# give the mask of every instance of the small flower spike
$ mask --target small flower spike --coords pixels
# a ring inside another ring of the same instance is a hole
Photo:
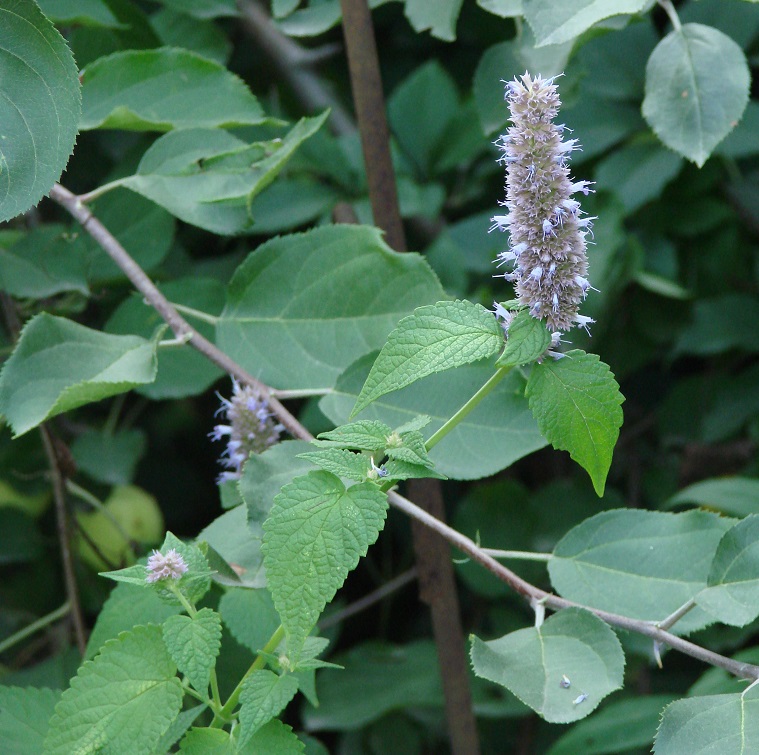
[[[178,580],[188,571],[188,567],[183,558],[175,549],[171,549],[165,554],[161,554],[158,550],[153,550],[152,554],[148,559],[146,568],[147,570],[146,582],[153,583],[163,580],[168,579]]]
[[[217,478],[220,483],[241,478],[242,468],[252,453],[259,454],[278,442],[285,427],[278,423],[270,412],[266,401],[251,387],[241,387],[238,381],[233,381],[233,394],[231,399],[220,398],[222,405],[216,414],[224,414],[227,423],[216,425],[209,435],[215,442],[227,436],[227,445],[221,456],[220,463],[227,469]]]
[[[567,162],[572,152],[580,149],[576,139],[561,140],[566,127],[553,123],[561,105],[554,80],[526,74],[506,84],[506,97],[509,106],[512,126],[495,143],[503,150],[500,160],[506,167],[506,200],[504,205],[508,212],[493,217],[491,230],[509,231],[510,247],[497,256],[498,265],[513,262],[515,269],[502,275],[506,280],[513,281],[519,302],[529,309],[530,315],[544,321],[549,331],[554,334],[564,332],[576,325],[587,329],[592,320],[578,313],[579,307],[591,286],[587,279],[586,237],[591,231],[593,218],[583,217],[579,202],[571,197],[577,193],[588,194],[591,190],[589,181],[572,182]]]

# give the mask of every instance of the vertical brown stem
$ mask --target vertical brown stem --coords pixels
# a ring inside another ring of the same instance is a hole
[[[405,238],[399,209],[376,45],[370,12],[365,0],[341,0],[343,23],[353,96],[360,131],[372,209],[375,224],[385,231],[388,244],[398,251],[405,251]],[[477,729],[472,707],[465,645],[449,546],[439,535],[414,522],[412,528],[420,585],[420,598],[430,606],[445,698],[446,713],[452,752],[456,755],[476,755],[480,752]],[[410,486],[412,496],[427,512],[440,519],[445,518],[439,480],[415,480]]]
[[[370,12],[365,0],[341,0],[344,33],[354,104],[358,121],[366,169],[370,199],[375,225],[385,231],[387,243],[396,251],[406,251],[405,238],[399,210],[394,170],[391,158],[389,132],[385,111],[384,98],[376,45]]]
[[[40,430],[44,448],[47,456],[51,474],[57,524],[58,536],[61,553],[64,581],[77,645],[81,655],[84,655],[86,647],[86,631],[82,613],[71,548],[71,531],[65,493],[65,474],[53,435],[46,425],[42,423]]]

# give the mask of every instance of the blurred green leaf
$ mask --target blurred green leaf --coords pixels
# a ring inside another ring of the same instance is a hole
[[[643,115],[664,144],[701,167],[717,145],[740,121],[748,100],[750,75],[745,57],[739,46],[723,33],[711,27],[692,23],[683,25],[681,29],[673,31],[659,43],[650,57],[646,70],[646,94],[642,108]]]
[[[0,410],[12,426],[15,435],[23,434],[48,418],[82,405],[124,392],[155,379],[156,367],[156,343],[138,337],[109,335],[87,328],[72,321],[42,313],[27,323],[12,355],[6,362],[0,375]]]
[[[39,755],[43,748],[43,743],[48,730],[48,722],[60,697],[60,692],[47,689],[26,688],[7,686],[0,686],[0,739],[6,752],[16,755]]]
[[[136,429],[124,429],[114,433],[96,430],[90,430],[76,437],[71,446],[71,452],[77,467],[94,479],[112,485],[126,485],[133,482],[135,469],[147,446],[147,439],[144,431]]]

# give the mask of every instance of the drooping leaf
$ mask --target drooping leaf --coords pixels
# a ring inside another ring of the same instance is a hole
[[[5,751],[14,755],[38,755],[42,750],[44,740],[48,730],[48,723],[61,694],[58,690],[4,686],[0,687],[0,740]]]
[[[0,148],[0,222],[8,220],[26,211],[47,194],[62,172],[73,150],[81,110],[80,91],[77,68],[67,44],[33,0],[6,0],[0,8],[0,122],[3,130]]]
[[[331,387],[341,372],[358,357],[381,346],[398,320],[416,307],[444,297],[440,284],[425,262],[418,255],[394,253],[381,239],[379,232],[373,228],[341,225],[320,228],[301,234],[273,239],[258,247],[238,269],[229,285],[227,305],[217,326],[217,342],[222,350],[267,384],[278,388],[315,389]]]
[[[279,626],[280,620],[275,608],[269,591],[265,589],[231,588],[226,591],[219,604],[219,610],[226,626],[237,641],[255,653],[262,650]]]
[[[617,383],[608,367],[595,354],[587,354],[579,350],[572,350],[559,360],[547,359],[543,363],[534,365],[529,378],[526,392],[530,407],[541,431],[555,448],[569,451],[572,458],[587,471],[599,496],[603,495],[606,479],[623,417],[620,405],[624,400]]]
[[[759,334],[753,329],[752,324],[759,315],[759,304],[756,297],[738,293],[730,293],[720,296],[698,300],[694,307],[692,323],[682,331],[676,343],[674,353],[678,355],[683,353],[701,355],[717,354],[733,349],[755,352],[759,350]]]
[[[429,457],[438,472],[452,479],[474,479],[491,475],[509,466],[516,460],[544,446],[546,442],[540,432],[524,397],[525,381],[519,373],[512,372],[452,431],[430,451]],[[426,432],[430,435],[442,426],[494,373],[490,365],[469,365],[464,367],[430,376],[407,387],[379,399],[364,410],[363,417],[380,421],[395,428],[422,413],[432,418]],[[337,425],[347,420],[373,361],[371,355],[351,366],[338,381],[336,388],[321,400],[320,408]]]
[[[717,29],[700,24],[688,23],[667,35],[657,46],[649,59],[646,70],[646,93],[642,108],[643,115],[661,140],[669,147],[701,167],[718,143],[732,130],[741,118],[748,101],[750,74],[744,53],[732,39]]]
[[[163,48],[155,50],[132,50],[115,53],[91,63],[82,73],[82,104],[81,129],[110,128],[143,131],[168,131],[172,129],[227,127],[261,123],[266,119],[259,103],[241,80],[218,63],[186,50]]]
[[[722,755],[745,755],[759,750],[759,688],[753,685],[741,693],[688,698],[676,701],[664,709],[653,750],[656,755],[706,755],[713,752]]]
[[[249,145],[221,129],[189,128],[168,133],[156,141],[145,153],[135,175],[122,179],[118,183],[144,196],[184,221],[221,235],[237,234],[249,228],[254,221],[250,214],[250,201],[271,183],[299,146],[322,126],[327,113],[313,118],[302,118],[283,138]]]
[[[340,479],[327,472],[317,471],[296,479],[284,488],[276,498],[269,517],[264,524],[264,561],[269,586],[288,638],[288,647],[295,657],[322,610],[376,538],[383,526],[387,507],[386,496],[373,483],[362,483],[346,489]]]
[[[115,752],[128,752],[134,755],[150,755],[156,743],[180,712],[183,693],[174,665],[165,648],[160,627],[151,625],[137,627],[108,642],[94,660],[85,662],[56,706],[44,747],[44,755],[67,755],[79,751],[92,751],[105,746]]]
[[[352,417],[381,396],[404,387],[428,375],[475,362],[497,353],[503,342],[503,334],[492,313],[480,305],[458,300],[453,302],[442,302],[417,308],[412,315],[403,318],[389,335],[367,378],[351,414]]]
[[[196,616],[175,615],[168,617],[163,624],[163,637],[167,650],[181,673],[185,675],[194,688],[203,695],[208,687],[211,672],[220,649],[221,641],[221,618],[218,613],[207,607],[197,612]]]
[[[464,0],[438,0],[438,2],[431,3],[426,0],[406,0],[405,7],[405,14],[413,28],[418,32],[429,30],[434,37],[450,42],[456,40],[456,23]]]
[[[197,18],[203,19],[223,17],[234,17],[240,14],[237,6],[235,0],[154,0],[168,7]]]
[[[537,46],[557,44],[574,39],[598,22],[616,15],[637,13],[649,4],[650,0],[523,0],[524,16],[535,34]]]
[[[648,621],[661,621],[699,593],[706,585],[713,557],[721,537],[736,521],[705,512],[695,511],[678,514],[638,510],[613,510],[599,513],[570,530],[555,547],[548,569],[553,586],[564,598],[593,607]],[[672,631],[686,633],[711,623],[714,619],[701,609],[695,607],[674,626]]]
[[[241,707],[239,712],[240,728],[238,739],[239,746],[243,747],[257,731],[261,729],[267,722],[279,714],[295,695],[298,689],[298,683],[296,678],[290,674],[279,675],[265,669],[255,670],[244,682],[240,700]]]
[[[154,380],[156,372],[156,343],[138,337],[108,335],[85,327],[67,319],[41,313],[26,324],[12,355],[5,364],[0,375],[0,411],[8,420],[17,436],[23,434],[48,418],[82,405],[124,392]]]
[[[166,8],[150,16],[151,25],[158,35],[165,46],[185,48],[222,65],[226,64],[230,56],[232,44],[225,34],[213,21],[198,19],[184,12]]]
[[[759,616],[759,515],[755,514],[746,517],[725,533],[720,541],[716,551],[707,582],[707,587],[696,596],[696,602],[718,620],[729,625],[743,626]]]
[[[588,611],[570,608],[551,616],[539,627],[522,629],[487,643],[472,636],[471,659],[476,674],[506,687],[547,721],[554,723],[566,723],[578,720],[590,714],[607,695],[622,686],[624,671],[624,655],[619,641],[611,628]]]

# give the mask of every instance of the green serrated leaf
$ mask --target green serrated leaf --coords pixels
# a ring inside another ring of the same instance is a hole
[[[0,147],[0,223],[24,212],[37,203],[51,188],[63,171],[73,150],[76,138],[81,105],[77,66],[65,41],[33,0],[7,0],[0,7],[0,122],[2,126],[2,143]]]
[[[675,701],[664,710],[653,750],[656,755],[706,755],[713,752],[722,755],[745,755],[759,751],[759,687],[752,685],[742,693],[697,697]]]
[[[400,443],[403,445],[394,445],[385,449],[387,456],[391,459],[431,467],[435,465],[429,458],[425,443],[425,439],[419,431],[415,430],[410,431],[404,431],[400,436]]]
[[[332,386],[341,372],[356,359],[369,351],[380,347],[399,319],[415,307],[446,295],[425,261],[419,255],[394,253],[383,241],[378,229],[358,226],[336,225],[271,240],[258,247],[237,270],[229,285],[227,305],[217,326],[217,343],[223,351],[268,385],[285,389],[322,389]]]
[[[275,497],[283,486],[291,482],[296,477],[313,470],[309,461],[298,458],[300,454],[314,448],[311,444],[305,441],[290,440],[282,442],[268,449],[261,455],[252,455],[245,465],[242,477],[238,484],[239,492],[247,507],[248,519],[251,524],[255,522],[261,524],[268,515]]]
[[[181,684],[175,675],[176,669],[165,647],[160,626],[137,626],[107,642],[94,660],[85,662],[56,706],[44,747],[44,755],[70,755],[74,752],[94,752],[101,749],[138,755],[150,755],[156,743],[180,712],[183,694]]]
[[[474,479],[491,475],[509,466],[517,460],[546,444],[531,413],[524,395],[525,379],[513,370],[497,386],[461,423],[430,451],[430,458],[439,472],[453,479]],[[375,418],[394,427],[417,416],[420,411],[431,417],[429,433],[436,432],[493,374],[492,365],[467,365],[458,369],[432,375],[399,391],[380,398],[364,410],[367,418]],[[372,362],[371,354],[346,369],[333,391],[321,400],[320,408],[336,425],[345,422],[364,383]]]
[[[298,755],[305,752],[305,744],[293,733],[292,728],[278,720],[273,720],[261,728],[241,749],[235,739],[225,730],[206,728],[193,728],[180,743],[180,752],[186,755]]]
[[[548,360],[534,366],[527,383],[526,393],[530,407],[542,433],[556,449],[569,451],[572,458],[587,471],[598,495],[602,496],[615,445],[623,419],[621,404],[624,400],[617,383],[608,366],[595,355],[572,349],[560,361]]]
[[[555,547],[548,569],[553,586],[563,597],[588,606],[647,621],[661,621],[705,588],[714,554],[723,535],[736,521],[705,512],[694,511],[678,514],[637,510],[612,510],[597,514],[570,530]],[[687,633],[715,621],[701,609],[695,608],[685,615],[672,629],[679,633]]]
[[[324,607],[377,537],[384,524],[387,507],[386,496],[372,483],[361,483],[347,489],[337,477],[327,472],[317,471],[296,479],[277,495],[269,517],[264,524],[264,562],[270,589],[287,635],[288,647],[296,657]]]
[[[624,655],[619,641],[611,628],[592,614],[580,609],[569,608],[551,616],[540,627],[522,629],[487,643],[472,636],[471,660],[476,674],[504,686],[546,720],[552,723],[566,723],[578,720],[590,714],[608,694],[622,687],[624,672]],[[569,680],[569,686],[561,683],[565,678]]]
[[[236,640],[256,654],[263,649],[280,624],[280,620],[275,608],[269,591],[264,589],[231,588],[223,595],[219,604],[219,610],[226,626]]]
[[[527,310],[521,310],[509,326],[506,344],[503,352],[496,362],[497,367],[518,366],[532,362],[545,353],[546,349],[551,345],[551,335],[542,321],[531,316]]]
[[[355,415],[379,397],[404,387],[428,375],[475,362],[497,353],[503,342],[502,332],[491,312],[477,304],[459,300],[452,302],[442,302],[417,308],[411,316],[403,318],[389,336],[370,372],[350,416]]]
[[[161,624],[170,616],[175,614],[180,610],[178,606],[170,606],[163,601],[151,590],[143,589],[144,585],[137,586],[125,583],[116,585],[103,605],[89,638],[85,654],[85,659],[90,659],[98,652],[105,642],[118,636],[121,632],[129,630],[139,624]],[[141,568],[144,583],[144,567],[132,567],[132,569]]]
[[[186,676],[194,688],[202,695],[206,694],[210,678],[210,674],[221,646],[221,616],[210,608],[204,608],[192,617],[181,615],[168,616],[163,625],[163,638],[168,651],[180,672]]]
[[[21,435],[53,416],[92,402],[127,391],[138,385],[153,382],[156,372],[156,343],[135,336],[112,336],[85,327],[67,319],[41,313],[25,325],[15,349],[0,373],[0,411],[12,426],[15,436]]]
[[[187,50],[164,48],[155,50],[129,50],[104,57],[87,66],[82,74],[82,103],[81,130],[112,128],[142,131],[168,131],[172,129],[228,127],[262,123],[265,117],[260,105],[242,80],[217,63]]]
[[[650,0],[523,0],[524,14],[536,37],[536,46],[552,45],[567,42],[579,36],[596,23],[617,15],[638,13],[648,4]]]
[[[646,92],[642,107],[643,115],[664,144],[701,167],[715,147],[739,123],[748,101],[750,80],[749,68],[743,51],[731,38],[714,28],[700,24],[690,23],[669,33],[657,46],[649,59],[646,70]]]
[[[44,740],[48,730],[48,723],[61,694],[58,690],[0,686],[0,741],[5,752],[15,755],[38,755],[42,750]]]
[[[149,199],[184,221],[221,235],[234,235],[248,229],[254,221],[250,214],[250,201],[273,181],[301,144],[320,128],[327,117],[326,113],[313,118],[303,118],[283,137],[269,142],[248,144],[219,129],[203,128],[188,128],[166,134],[157,140],[143,156],[135,175],[120,180],[119,184]]]
[[[298,682],[291,674],[279,675],[265,669],[260,669],[253,672],[243,683],[243,688],[240,698],[241,707],[239,712],[240,730],[238,737],[239,746],[243,747],[261,727],[281,712],[298,691]]]
[[[371,464],[370,457],[344,449],[334,448],[325,448],[314,451],[310,451],[299,455],[299,458],[308,460],[313,464],[337,476],[362,482],[366,480],[368,474],[371,470]]]
[[[720,541],[716,551],[707,582],[707,587],[696,596],[696,603],[723,623],[742,627],[759,616],[759,515],[754,514],[745,518],[725,533]]]
[[[375,420],[362,420],[341,426],[333,430],[321,433],[317,437],[317,445],[324,447],[331,447],[344,448],[372,452],[383,450],[392,431],[388,425]]]

